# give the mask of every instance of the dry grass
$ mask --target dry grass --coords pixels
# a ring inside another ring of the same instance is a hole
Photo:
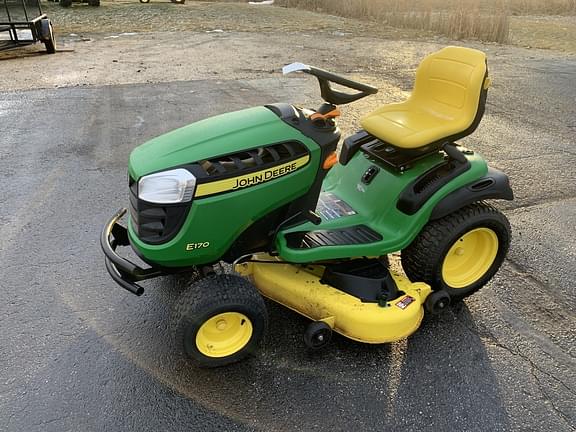
[[[508,41],[510,29],[510,14],[576,14],[576,0],[491,0],[487,1],[475,0],[352,0],[277,0],[281,6],[303,8],[343,16],[371,20],[395,27],[426,30],[455,39],[475,39],[503,43]]]
[[[576,14],[576,0],[509,0],[508,5],[511,12],[515,15],[571,15]]]
[[[477,0],[422,0],[418,1],[386,0],[280,0],[279,4],[288,7],[297,7],[320,11],[343,16],[374,20],[394,27],[419,29],[432,31],[438,34],[442,34],[454,39],[477,39],[485,41],[507,42],[509,30],[509,12],[503,0],[494,0],[488,5]]]

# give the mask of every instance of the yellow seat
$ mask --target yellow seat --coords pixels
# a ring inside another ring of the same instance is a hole
[[[410,97],[404,102],[384,105],[361,120],[362,127],[370,134],[399,148],[414,149],[426,146],[430,144],[454,141],[473,132],[482,118],[489,81],[487,74],[486,55],[481,51],[460,47],[447,47],[426,57],[417,69],[414,89]]]

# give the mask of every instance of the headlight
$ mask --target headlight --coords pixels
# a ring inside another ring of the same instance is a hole
[[[138,186],[138,197],[144,201],[161,204],[171,204],[191,201],[195,192],[196,179],[190,172],[184,169],[176,169],[153,174],[142,177],[139,181]]]

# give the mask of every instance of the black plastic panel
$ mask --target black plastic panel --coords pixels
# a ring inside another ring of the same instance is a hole
[[[321,282],[332,286],[340,290],[356,297],[365,302],[377,302],[385,305],[387,301],[392,300],[398,297],[398,290],[396,284],[389,271],[387,265],[378,259],[356,259],[326,266]]]
[[[330,230],[322,230],[306,232],[296,232],[287,234],[286,239],[289,247],[295,249],[310,249],[320,247],[346,245],[368,244],[383,240],[379,233],[364,225],[357,225],[346,229]]]
[[[300,142],[296,141],[287,141],[222,155],[212,158],[199,161],[192,164],[183,166],[195,175],[198,184],[215,181],[246,174],[270,168],[299,158],[310,153],[306,146]]]
[[[470,162],[464,157],[464,163],[454,159],[447,160],[441,163],[420,176],[407,186],[400,195],[397,204],[397,208],[404,213],[410,215],[414,214],[438,191],[452,180],[471,168]]]
[[[402,149],[380,140],[374,137],[370,140],[362,139],[361,150],[373,160],[381,162],[387,166],[401,172],[408,169],[417,161],[433,153],[439,152],[441,148],[441,144],[427,146],[416,149]]]
[[[149,203],[138,199],[137,183],[130,178],[130,215],[133,226],[139,239],[150,244],[159,244],[164,243],[170,240],[176,235],[186,219],[191,203],[165,205]]]

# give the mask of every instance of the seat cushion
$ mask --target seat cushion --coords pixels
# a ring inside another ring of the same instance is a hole
[[[466,118],[455,118],[442,113],[428,112],[414,105],[411,101],[402,103],[385,105],[362,119],[361,124],[366,131],[384,141],[401,148],[413,149],[421,147],[455,134],[467,128],[469,124]]]

